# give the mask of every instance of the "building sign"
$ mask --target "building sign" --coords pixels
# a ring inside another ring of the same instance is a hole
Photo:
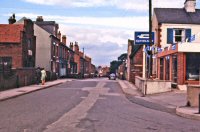
[[[150,44],[149,39],[149,32],[135,32],[135,44],[140,44],[149,45]],[[154,44],[154,32],[152,32],[152,44]]]

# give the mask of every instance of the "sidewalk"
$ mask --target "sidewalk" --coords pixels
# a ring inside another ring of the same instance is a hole
[[[70,79],[58,79],[58,80],[46,82],[45,85],[31,85],[18,88],[8,90],[4,91],[1,91],[0,94],[0,101],[3,101],[8,99],[13,98],[26,94],[36,91],[51,87],[57,85],[61,84],[68,81],[73,81]]]
[[[132,102],[137,103],[146,107],[162,111],[176,114],[183,117],[191,119],[195,119],[200,120],[200,114],[196,114],[198,113],[198,108],[185,107],[186,105],[186,97],[187,99],[186,91],[178,90],[173,90],[170,92],[162,93],[158,94],[150,95],[143,96],[137,89],[133,84],[125,80],[118,80],[118,81],[122,88],[122,90]]]

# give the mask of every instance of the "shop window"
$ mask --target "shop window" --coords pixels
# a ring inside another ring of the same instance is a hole
[[[165,76],[165,80],[169,80],[170,78],[170,56],[166,56],[165,59],[166,64],[165,69],[165,73],[166,71]]]
[[[186,56],[186,80],[199,80],[200,62],[200,58],[199,60],[200,56],[200,53],[187,53]]]
[[[177,55],[175,54],[173,55],[172,56],[172,81],[175,83],[177,83]]]

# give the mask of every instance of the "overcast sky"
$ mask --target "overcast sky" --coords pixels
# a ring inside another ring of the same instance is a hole
[[[55,21],[59,24],[59,28],[62,34],[67,35],[68,41],[67,43],[69,47],[70,42],[79,41],[80,51],[84,46],[86,54],[92,57],[92,63],[96,65],[109,65],[111,60],[116,60],[118,56],[127,51],[127,43],[128,39],[134,39],[134,31],[148,31],[148,0],[1,0],[0,17],[0,24],[4,24],[9,22],[7,20],[12,13],[15,13],[17,20],[24,16],[33,20],[35,20],[37,16],[43,16],[44,20],[51,20]],[[183,8],[185,0],[152,0],[153,7]],[[197,0],[197,8],[200,8],[200,1]]]

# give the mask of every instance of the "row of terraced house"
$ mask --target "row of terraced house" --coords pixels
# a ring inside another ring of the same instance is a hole
[[[14,13],[8,20],[9,24],[0,24],[0,72],[3,76],[8,78],[14,74],[18,74],[17,78],[18,80],[22,78],[24,85],[30,84],[35,82],[33,78],[35,69],[38,67],[43,68],[47,71],[48,75],[48,80],[53,80],[60,77],[74,77],[78,78],[85,77],[90,77],[94,75],[96,67],[91,63],[92,59],[83,52],[80,51],[78,42],[70,42],[69,46],[67,46],[67,39],[66,35],[61,35],[59,29],[59,25],[54,21],[44,21],[42,16],[37,17],[36,21],[33,21],[24,17],[17,21],[16,21]],[[23,85],[20,81],[18,85]],[[15,71],[15,73],[12,72]]]

